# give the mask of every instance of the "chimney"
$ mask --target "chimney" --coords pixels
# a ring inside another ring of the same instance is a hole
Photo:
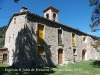
[[[20,11],[21,12],[26,12],[27,10],[27,8],[26,7],[22,7]]]

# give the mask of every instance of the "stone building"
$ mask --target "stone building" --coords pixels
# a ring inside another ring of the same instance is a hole
[[[8,63],[9,59],[9,55],[8,57],[9,53],[7,48],[0,48],[0,63]]]
[[[28,11],[26,7],[22,7],[21,11],[17,13],[14,13],[10,20],[8,24],[8,27],[6,31],[5,42],[5,43],[4,47],[8,48],[9,54],[9,60],[8,64],[11,65],[13,65],[17,67],[34,67],[51,65],[60,64],[66,64],[71,63],[78,62],[82,60],[97,59],[99,54],[91,45],[91,43],[94,43],[97,39],[97,38],[91,35],[85,33],[81,31],[65,25],[59,23],[58,18],[58,12],[60,11],[52,6],[49,6],[49,7],[44,10],[43,9],[44,15],[44,17],[38,15],[34,13]]]

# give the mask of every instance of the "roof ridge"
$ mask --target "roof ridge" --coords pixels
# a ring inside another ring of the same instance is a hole
[[[24,11],[26,12],[18,12],[14,13],[10,19],[9,24],[8,22],[8,27],[10,23],[13,17],[13,16],[18,15],[25,14],[29,14],[34,15],[46,20],[56,23],[60,25],[64,26],[73,30],[75,30],[84,34],[87,35],[91,36],[95,38],[95,36],[88,34],[80,30],[78,30],[73,27],[67,26],[69,25],[61,24],[63,23],[53,21],[49,19],[45,18],[44,17],[37,14],[29,11]]]

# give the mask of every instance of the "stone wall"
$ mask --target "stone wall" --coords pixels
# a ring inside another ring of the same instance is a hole
[[[88,60],[92,58],[92,55],[94,57],[94,54],[90,52],[93,50],[94,52],[94,48],[92,47],[91,47],[90,43],[91,43],[90,41],[84,42],[83,39],[84,35],[86,38],[86,40],[90,40],[88,39],[89,36],[86,35],[76,31],[76,33],[75,30],[69,30],[66,28],[62,26],[57,23],[49,22],[50,21],[45,21],[45,20],[34,17],[29,17],[31,16],[27,17],[33,19],[31,20],[28,19],[30,22],[28,23],[30,27],[32,23],[31,22],[36,23],[36,25],[38,28],[38,24],[40,24],[44,25],[45,31],[45,35],[44,33],[45,37],[45,40],[44,38],[45,43],[43,45],[45,46],[45,55],[42,57],[47,60],[44,61],[48,60],[48,58],[48,56],[50,60],[51,60],[53,64],[58,64],[58,49],[61,49],[59,48],[63,49],[63,64],[67,64],[70,60],[70,63],[77,62],[82,60],[82,50],[86,50],[87,51],[87,55],[85,56],[85,60]],[[63,45],[64,46],[58,46],[58,29],[62,29],[63,37],[62,35],[63,39],[62,41]],[[75,33],[76,38],[76,47],[73,47],[72,44],[72,33]],[[73,54],[73,49],[77,49],[76,50],[77,55],[75,57]],[[50,56],[49,57],[48,55],[46,52],[49,52]],[[35,28],[34,28],[36,31],[37,32],[37,30]],[[50,48],[47,47],[50,45]],[[91,41],[95,41],[93,40],[91,40]],[[49,62],[48,62],[49,64],[51,63]],[[93,58],[94,59],[96,58]]]
[[[15,16],[12,18],[12,22],[11,20],[9,27],[8,25],[8,28],[6,32],[5,39],[5,43],[4,47],[7,47],[9,52],[9,65],[12,65],[13,63],[13,52],[15,52],[16,48],[16,37],[17,37],[19,32],[24,28],[25,20],[25,15],[17,15],[19,16]],[[16,19],[15,20],[15,18],[16,18]]]
[[[0,63],[8,63],[9,62],[9,58],[8,57],[9,57],[9,53],[7,48],[1,48],[0,51]],[[5,54],[7,55],[6,59],[7,58],[7,61],[4,57],[4,53]],[[6,60],[6,61],[5,62],[5,60]]]
[[[6,32],[5,45],[6,48],[7,46],[9,53],[9,63],[10,65],[14,64],[14,66],[21,67],[35,67],[42,66],[53,65],[58,64],[58,49],[62,49],[63,50],[62,61],[63,61],[62,64],[68,64],[69,62],[71,63],[78,62],[82,60],[82,50],[86,50],[85,60],[94,59],[95,59],[95,54],[93,53],[96,53],[94,48],[90,45],[91,41],[95,41],[92,39],[90,39],[91,37],[84,34],[80,32],[67,27],[61,25],[61,24],[54,22],[48,21],[36,16],[27,15],[18,15],[20,16],[14,16]],[[38,25],[39,24],[45,25],[44,26],[44,43],[37,43]],[[58,29],[61,29],[62,31],[62,44],[60,47],[58,44]],[[42,56],[38,55],[38,46],[44,46],[44,55]],[[72,33],[74,33],[76,38],[76,45],[74,48],[72,45]],[[73,55],[73,49],[76,49],[76,56]],[[84,35],[86,37],[86,41],[84,43],[83,39]],[[14,18],[16,17],[16,24],[14,24]],[[24,17],[26,16],[26,18]],[[10,43],[9,41],[10,39]]]

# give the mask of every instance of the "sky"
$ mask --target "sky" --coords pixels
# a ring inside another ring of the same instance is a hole
[[[8,25],[8,23],[10,19],[13,14],[13,13],[18,12],[19,12],[22,6],[24,6],[28,8],[28,11],[35,13],[41,16],[45,16],[44,15],[42,11],[47,8],[47,7],[51,5],[60,10],[58,14],[59,23],[61,23],[68,26],[79,29],[80,30],[86,33],[96,36],[100,36],[99,33],[100,35],[100,31],[96,32],[93,33],[89,27],[89,23],[90,24],[92,23],[90,19],[91,17],[91,13],[93,9],[93,7],[89,6],[89,0],[21,0],[17,3],[13,3],[15,2],[12,0],[0,0],[0,9],[1,7],[0,12],[0,27],[7,25]]]

